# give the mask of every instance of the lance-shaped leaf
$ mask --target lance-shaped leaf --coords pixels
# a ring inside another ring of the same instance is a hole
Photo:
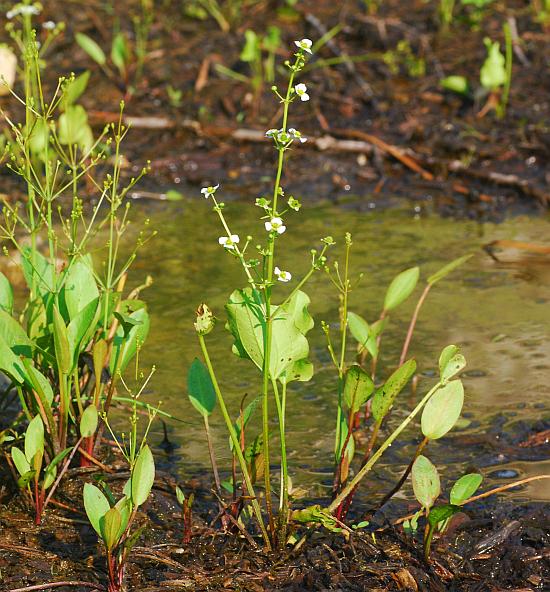
[[[69,374],[72,368],[72,358],[68,335],[67,328],[63,319],[57,307],[54,304],[53,311],[53,326],[55,353],[60,373],[67,375]]]
[[[72,360],[72,370],[76,367],[80,354],[86,347],[95,331],[100,314],[99,301],[98,297],[85,305],[72,319],[67,328],[67,334]]]
[[[86,89],[91,74],[88,69],[81,74],[73,79],[68,80],[63,89],[62,107],[65,108],[70,105],[74,104]]]
[[[50,262],[40,253],[31,249],[31,247],[24,247],[22,251],[22,256],[21,263],[24,276],[30,290],[35,280],[38,293],[44,299],[53,292],[52,275],[52,267]]]
[[[361,347],[367,350],[374,359],[378,356],[378,350],[376,342],[376,335],[365,319],[353,312],[348,312],[348,326],[353,337],[359,343]]]
[[[11,315],[13,310],[13,290],[9,281],[5,275],[0,271],[0,308],[6,312]]]
[[[395,399],[407,383],[416,370],[416,363],[414,359],[410,359],[397,369],[387,380],[384,385],[377,390],[374,395],[372,401],[372,412],[376,421],[380,423],[391,408]]]
[[[114,341],[115,355],[111,356],[110,363],[110,371],[112,375],[118,367],[119,372],[123,372],[129,363],[134,357],[145,341],[149,332],[150,320],[146,308],[141,308],[128,315],[132,321],[136,322],[126,334],[122,326],[118,327]]]
[[[436,468],[429,459],[420,454],[415,461],[412,468],[411,475],[413,486],[413,490],[416,498],[421,505],[428,510],[432,507],[441,492],[440,479]]]
[[[428,278],[427,283],[432,285],[438,282],[446,277],[450,273],[470,259],[474,254],[468,254],[458,258],[446,265]]]
[[[475,473],[471,473],[463,476],[455,482],[450,493],[450,500],[451,504],[459,505],[472,496],[473,496],[481,484],[483,478],[481,474]]]
[[[15,355],[2,336],[0,334],[0,370],[6,374],[17,383],[21,384],[27,380],[27,376],[21,360],[22,359]]]
[[[384,304],[384,311],[390,311],[396,308],[409,298],[416,286],[419,278],[419,267],[413,267],[402,272],[393,279],[386,293]]]
[[[66,308],[70,321],[90,303],[100,297],[93,271],[91,256],[80,257],[80,258],[72,263],[64,279],[64,284],[60,294],[60,298]]]
[[[449,345],[443,349],[439,359],[439,366],[441,382],[446,383],[447,382],[461,371],[466,365],[466,361],[464,357],[457,346],[453,345]]]
[[[89,483],[84,484],[83,497],[85,510],[90,523],[98,535],[102,537],[100,522],[104,515],[109,511],[110,507],[109,501],[99,488]]]
[[[76,42],[92,59],[100,65],[105,65],[106,61],[106,57],[105,54],[99,45],[91,38],[88,35],[81,33],[76,32],[75,36]]]
[[[358,365],[352,365],[346,373],[343,396],[344,402],[347,407],[352,413],[356,413],[361,407],[370,397],[374,391],[374,383],[368,374]]]
[[[42,455],[44,451],[44,425],[40,415],[36,415],[30,422],[25,433],[25,439],[24,443],[25,455],[27,459],[31,464],[37,453]]]
[[[66,457],[73,449],[73,447],[68,447],[57,454],[47,466],[44,472],[44,476],[43,485],[44,489],[48,489],[53,483],[57,475],[57,467]]]
[[[154,482],[155,472],[155,466],[153,456],[149,447],[146,444],[140,451],[132,472],[131,479],[131,498],[134,505],[139,506],[143,504],[147,499],[151,491]]]
[[[303,381],[311,379],[312,365],[307,359],[309,352],[309,345],[305,335],[313,326],[313,320],[307,309],[310,299],[303,291],[297,291],[283,307],[273,305],[270,312],[273,316],[272,327],[272,342],[269,369],[271,378],[289,382],[295,380]],[[233,350],[236,355],[252,360],[260,370],[263,366],[264,350],[265,308],[259,297],[250,287],[233,292],[226,307],[228,318],[227,328],[231,331],[235,340]]]
[[[110,551],[117,545],[119,538],[119,532],[121,528],[122,520],[121,514],[117,508],[113,507],[108,510],[100,520],[101,536],[108,551]]]
[[[31,466],[24,453],[20,449],[16,447],[11,447],[11,453],[12,459],[20,475],[23,476],[31,470]]]
[[[34,345],[18,322],[8,313],[4,310],[0,308],[0,335],[16,356],[32,357],[32,353]]]
[[[85,438],[90,437],[94,435],[97,429],[98,423],[98,413],[97,409],[93,403],[87,406],[82,415],[80,421],[80,435]]]
[[[203,363],[199,359],[195,358],[192,363],[189,369],[187,382],[188,394],[190,401],[197,411],[204,417],[208,416],[213,412],[216,402],[216,395],[213,384],[208,371]]]
[[[426,404],[422,413],[421,426],[424,436],[432,440],[438,439],[444,436],[456,423],[460,415],[464,401],[464,391],[463,386],[460,380],[455,380],[448,383],[436,391]]]

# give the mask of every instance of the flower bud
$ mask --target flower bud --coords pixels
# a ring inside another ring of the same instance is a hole
[[[215,322],[212,312],[207,305],[203,303],[198,308],[196,314],[196,320],[194,325],[196,332],[200,335],[206,335],[211,332],[214,326]]]

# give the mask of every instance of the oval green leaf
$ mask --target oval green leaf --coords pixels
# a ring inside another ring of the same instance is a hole
[[[83,33],[77,32],[75,36],[76,41],[81,48],[97,63],[102,66],[106,64],[106,58],[105,54],[99,45],[91,38]]]
[[[429,459],[420,454],[415,461],[412,468],[411,475],[413,486],[413,490],[416,498],[423,507],[429,510],[433,505],[441,492],[440,479],[436,468]]]
[[[449,345],[443,349],[439,359],[439,366],[441,382],[445,383],[458,374],[466,365],[466,361],[464,357],[457,346],[453,345]]]
[[[106,497],[97,486],[87,483],[84,485],[83,496],[84,506],[88,518],[93,528],[100,537],[103,537],[101,529],[100,522],[103,517],[110,509],[110,504]]]
[[[464,391],[463,386],[460,380],[454,380],[437,390],[424,407],[421,422],[422,434],[431,440],[439,439],[452,429],[460,416],[464,401]]]
[[[451,504],[461,505],[464,501],[473,496],[481,484],[483,478],[481,474],[475,473],[467,474],[456,481],[451,490],[450,495],[450,500]]]
[[[384,310],[389,311],[393,310],[407,300],[414,290],[417,284],[419,277],[419,267],[413,267],[402,272],[394,278],[387,290],[384,302]]]
[[[107,550],[111,550],[117,545],[122,522],[121,512],[115,507],[111,507],[100,520],[101,536],[106,546]]]
[[[37,453],[43,454],[44,450],[44,425],[40,415],[36,415],[31,421],[28,426],[25,435],[24,450],[25,448],[25,456],[30,464]]]
[[[154,482],[155,470],[154,458],[149,447],[146,444],[141,450],[136,461],[132,472],[131,481],[131,486],[132,502],[137,506],[142,505],[147,499],[151,491]]]
[[[5,275],[0,271],[0,309],[2,309],[6,312],[11,315],[13,311],[13,290],[9,281]]]
[[[374,335],[372,330],[366,320],[356,313],[348,312],[348,326],[352,335],[362,348],[367,350],[374,359],[378,356],[378,350],[376,342],[376,335]]]
[[[80,435],[85,438],[91,437],[95,434],[98,424],[98,413],[97,409],[93,403],[92,403],[85,409],[81,417],[80,422]]]

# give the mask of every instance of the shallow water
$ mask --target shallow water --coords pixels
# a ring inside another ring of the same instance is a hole
[[[439,353],[449,343],[460,345],[469,364],[463,378],[466,390],[463,426],[429,447],[426,453],[442,470],[444,481],[457,479],[464,471],[479,470],[488,477],[484,485],[501,484],[514,479],[549,471],[547,461],[515,446],[537,421],[548,420],[550,361],[550,257],[505,251],[497,264],[479,247],[498,238],[545,243],[550,235],[550,218],[513,218],[498,225],[420,216],[409,210],[357,212],[352,203],[345,209],[328,206],[307,206],[298,214],[287,214],[288,229],[278,242],[279,266],[299,278],[308,268],[309,250],[319,245],[318,238],[331,234],[338,243],[330,254],[331,259],[342,254],[343,235],[348,229],[353,235],[352,269],[366,274],[351,296],[350,309],[373,321],[378,317],[386,286],[396,273],[418,263],[423,280],[450,260],[472,251],[476,255],[464,266],[435,287],[422,311],[409,354],[416,356],[421,374],[418,396],[431,387]],[[221,233],[216,216],[205,201],[184,202],[154,208],[134,207],[135,225],[147,217],[160,234],[140,255],[136,274],[152,273],[155,284],[143,295],[150,307],[153,328],[141,358],[143,368],[156,364],[148,401],[163,400],[163,409],[187,423],[168,422],[169,438],[178,448],[161,460],[165,466],[176,467],[183,480],[208,469],[209,464],[202,426],[186,395],[186,375],[189,364],[200,352],[193,326],[196,305],[206,301],[220,320],[207,342],[231,411],[236,415],[244,393],[253,399],[258,389],[258,375],[251,362],[238,359],[230,353],[231,339],[223,327],[224,305],[232,289],[246,285],[238,264],[216,242]],[[311,497],[326,496],[330,479],[335,411],[335,373],[330,364],[320,323],[322,319],[334,326],[337,319],[338,296],[325,274],[317,273],[304,290],[313,298],[310,310],[317,325],[308,335],[316,373],[309,383],[294,383],[288,397],[288,446],[293,484],[305,487]],[[376,490],[386,489],[403,467],[418,440],[419,429],[416,425],[384,458],[370,486]],[[397,357],[419,290],[393,317],[384,337],[380,377],[389,372]],[[232,232],[264,238],[263,224],[257,222],[258,209],[242,202],[232,202],[225,208]],[[219,411],[211,419],[221,466],[227,466],[226,434]],[[541,481],[512,494],[518,499],[550,500],[550,489]],[[394,423],[404,416],[415,399],[406,391],[391,419]],[[290,287],[281,284],[277,286],[281,299]],[[153,440],[162,441],[162,430],[156,427]],[[250,429],[250,437],[259,431],[257,424]],[[354,357],[351,343],[348,359]]]

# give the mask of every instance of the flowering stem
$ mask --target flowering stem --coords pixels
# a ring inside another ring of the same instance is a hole
[[[232,441],[234,452],[237,456],[246,486],[248,494],[251,499],[252,506],[266,545],[268,549],[271,549],[271,544],[264,523],[260,506],[257,499],[248,470],[234,426],[230,417],[213,368],[203,335],[199,333],[198,336],[201,348],[209,374],[213,384],[217,399],[219,405]]]
[[[270,365],[272,337],[271,294],[271,289],[273,278],[275,243],[276,232],[271,232],[269,236],[267,263],[267,274],[265,280],[264,294],[265,300],[264,352],[263,369],[262,413],[264,470],[266,505],[271,533],[274,537],[275,532],[272,507],[270,475],[269,448],[269,408],[268,399],[270,376]],[[278,156],[277,169],[274,186],[271,217],[277,216],[277,204],[280,188],[286,147],[278,146]],[[291,93],[296,72],[296,68],[292,68],[283,107],[282,131],[286,132],[288,117],[288,112],[291,100]],[[283,432],[281,446],[284,447],[285,436]],[[301,59],[299,56],[296,61],[297,65]]]

